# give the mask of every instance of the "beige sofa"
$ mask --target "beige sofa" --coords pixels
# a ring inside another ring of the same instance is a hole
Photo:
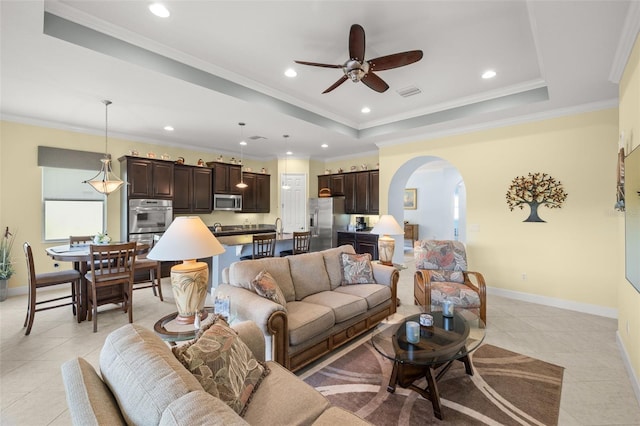
[[[271,348],[267,348],[269,357],[292,371],[297,370],[365,332],[396,311],[396,296],[399,274],[396,268],[376,263],[372,264],[375,283],[341,286],[342,278],[341,253],[356,253],[350,244],[322,251],[283,257],[235,262],[223,271],[223,282],[216,291],[230,297],[232,308],[240,320],[251,320],[261,328]],[[286,307],[258,295],[254,292],[250,282],[263,270],[267,270],[276,281],[286,300]]]
[[[115,425],[122,424],[145,425],[246,425],[250,424],[273,425],[334,425],[338,424],[361,425],[369,424],[348,411],[332,406],[325,397],[291,373],[276,363],[267,361],[270,372],[259,385],[252,396],[245,414],[241,417],[221,400],[207,393],[196,379],[178,360],[167,345],[153,332],[135,324],[128,324],[111,333],[107,338],[100,355],[101,378],[90,364],[80,357],[62,364],[62,373],[71,417],[74,425]],[[263,361],[264,341],[262,333],[254,323],[244,322],[233,326],[258,360]]]

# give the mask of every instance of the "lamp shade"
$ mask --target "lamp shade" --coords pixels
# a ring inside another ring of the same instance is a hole
[[[224,253],[225,249],[218,241],[212,233],[198,216],[182,216],[174,219],[174,220],[166,231],[148,254],[147,257],[153,260],[168,261],[189,260],[210,257]]]
[[[371,231],[372,234],[385,235],[403,235],[405,230],[401,227],[392,215],[382,215],[377,223]]]

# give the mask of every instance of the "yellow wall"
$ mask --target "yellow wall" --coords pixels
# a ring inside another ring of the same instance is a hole
[[[467,240],[471,269],[482,271],[490,287],[601,307],[614,313],[619,301],[610,274],[620,258],[618,228],[623,215],[614,210],[616,173],[618,116],[616,109],[583,114],[461,135],[381,148],[380,201],[381,213],[387,211],[390,183],[394,173],[408,161],[418,156],[435,156],[445,159],[458,169],[465,182],[467,198]],[[505,199],[507,189],[513,178],[531,172],[546,172],[561,181],[568,196],[562,209],[540,208],[539,215],[548,223],[523,223],[530,209],[509,211]]]
[[[618,273],[617,279],[618,285],[618,332],[627,353],[636,376],[636,381],[640,383],[640,295],[625,278],[624,255],[624,223],[618,228],[620,260],[617,269]],[[631,148],[640,149],[640,34],[637,39],[631,56],[628,62],[620,84],[619,125],[620,133],[624,132],[624,139]]]

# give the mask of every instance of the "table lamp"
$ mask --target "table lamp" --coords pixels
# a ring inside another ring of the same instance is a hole
[[[224,248],[198,216],[184,216],[175,218],[166,231],[146,256],[150,259],[161,261],[183,261],[183,263],[175,265],[171,268],[171,284],[178,311],[176,321],[180,324],[193,324],[197,313],[202,312],[200,319],[204,319],[206,315],[204,307],[207,291],[209,273],[207,263],[196,261],[199,259],[215,256],[225,252]]]
[[[403,235],[404,231],[392,215],[382,215],[377,223],[371,231],[371,233],[381,235],[378,239],[379,259],[381,264],[392,266],[393,264],[393,256],[395,248],[395,240],[390,235]]]

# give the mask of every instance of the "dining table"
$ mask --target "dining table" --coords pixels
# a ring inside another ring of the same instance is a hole
[[[76,295],[78,299],[77,304],[77,316],[78,322],[86,320],[88,305],[88,290],[87,281],[85,275],[90,269],[90,262],[92,261],[89,244],[74,246],[72,247],[68,244],[50,247],[45,249],[48,256],[55,260],[62,262],[72,262],[73,268],[79,271],[81,275],[79,294]],[[102,300],[118,298],[123,299],[122,285],[114,285],[97,289],[97,295],[98,303]],[[150,248],[149,244],[143,243],[136,243],[136,255],[146,253]],[[119,244],[116,241],[108,244],[102,244],[100,245]]]

